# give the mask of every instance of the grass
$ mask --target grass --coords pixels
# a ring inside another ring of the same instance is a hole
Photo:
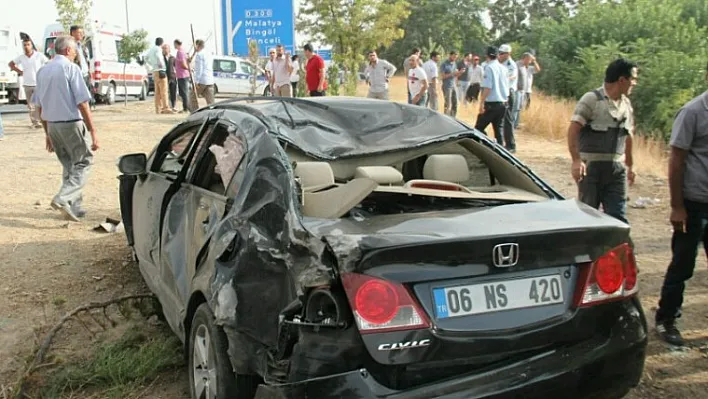
[[[101,398],[117,398],[133,392],[143,384],[153,380],[163,371],[184,366],[184,360],[179,339],[172,333],[147,335],[140,327],[134,327],[127,330],[118,340],[101,344],[92,356],[84,360],[65,365],[48,377],[43,385],[41,398],[60,398],[78,391],[90,390],[99,391]]]
[[[576,102],[552,97],[539,92],[534,92],[529,110],[522,111],[520,129],[525,133],[529,133],[537,138],[565,143],[568,126]],[[667,146],[662,142],[635,135],[633,152],[634,156],[634,170],[637,174],[661,177],[666,177],[667,173],[668,157]],[[395,76],[391,82],[389,91],[391,100],[399,102],[407,102],[406,80],[400,76]],[[478,109],[476,105],[459,105],[457,118],[472,124],[476,121]],[[357,96],[366,96],[369,87],[364,84],[360,84],[357,89]],[[443,102],[441,90],[439,96],[439,111],[442,112]],[[492,129],[488,126],[487,134],[493,137]],[[551,154],[555,156],[562,155],[569,157],[567,151],[563,154]]]

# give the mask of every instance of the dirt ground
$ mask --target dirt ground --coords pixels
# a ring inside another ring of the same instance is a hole
[[[0,298],[0,388],[10,386],[16,379],[41,332],[53,324],[67,311],[82,304],[145,291],[141,276],[129,257],[124,235],[99,233],[91,229],[108,217],[119,218],[118,186],[116,162],[119,155],[131,152],[149,152],[170,127],[182,119],[183,115],[155,115],[151,102],[131,102],[127,108],[120,104],[99,108],[95,116],[101,148],[96,154],[84,200],[89,213],[84,223],[69,223],[48,205],[59,186],[62,171],[55,156],[45,151],[43,132],[29,128],[29,120],[5,121],[6,138],[0,145]],[[688,286],[681,327],[692,345],[682,350],[670,348],[656,339],[652,330],[645,375],[641,385],[631,394],[630,398],[708,398],[708,310],[703,308],[708,300],[708,275],[705,256],[700,255],[694,277]],[[648,318],[652,319],[665,268],[669,260],[670,227],[668,223],[668,200],[667,183],[664,179],[640,175],[630,192],[631,203],[642,197],[660,200],[657,204],[641,209],[629,208],[629,215],[638,252],[642,301]],[[527,136],[521,131],[518,136],[518,157],[569,198],[575,196],[575,187],[570,181],[568,160],[564,143],[547,141]],[[140,389],[142,398],[187,398],[186,368],[164,375]],[[83,351],[90,336],[75,325],[59,334],[56,346],[66,356]],[[72,397],[88,397],[79,394]]]

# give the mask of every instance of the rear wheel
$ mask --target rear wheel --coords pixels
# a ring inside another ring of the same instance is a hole
[[[116,97],[116,88],[114,83],[110,83],[108,86],[107,92],[105,96],[105,98],[106,104],[111,105],[115,103]]]
[[[141,101],[145,101],[147,96],[147,84],[148,83],[144,82],[142,84],[141,92],[138,98],[140,102]]]
[[[228,347],[228,340],[222,329],[215,324],[215,320],[207,304],[205,303],[198,307],[192,320],[190,336],[188,343],[189,376],[191,399],[218,399],[222,398],[239,399],[252,399],[255,393],[254,379],[250,376],[243,375],[235,376],[227,353]]]

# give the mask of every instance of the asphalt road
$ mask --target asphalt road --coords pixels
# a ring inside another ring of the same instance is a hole
[[[4,104],[0,106],[0,114],[2,114],[3,120],[20,120],[29,117],[27,116],[28,110],[26,104],[22,104],[12,105]],[[116,96],[116,101],[114,105],[123,104],[124,98],[121,96]],[[138,100],[134,97],[129,97],[128,100],[130,102]],[[105,107],[108,105],[102,104],[98,104],[98,107]],[[148,99],[145,101],[152,101],[152,96],[148,96]]]

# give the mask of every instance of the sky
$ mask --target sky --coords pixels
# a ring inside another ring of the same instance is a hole
[[[206,48],[216,50],[216,45],[221,45],[220,33],[216,35],[219,41],[215,42],[214,30],[220,31],[220,0],[94,0],[94,12],[99,20],[126,27],[126,1],[127,1],[130,30],[142,28],[149,32],[148,40],[152,43],[155,37],[160,36],[170,43],[176,38],[180,38],[185,44],[191,42],[190,23],[194,26],[195,39],[207,39]],[[46,26],[56,21],[57,17],[54,0],[0,0],[0,27],[11,25],[15,30],[27,32],[36,43],[40,43]],[[300,43],[301,37],[296,34],[296,40]],[[295,0],[296,10],[300,0]],[[254,4],[258,4],[258,0],[252,0]]]

